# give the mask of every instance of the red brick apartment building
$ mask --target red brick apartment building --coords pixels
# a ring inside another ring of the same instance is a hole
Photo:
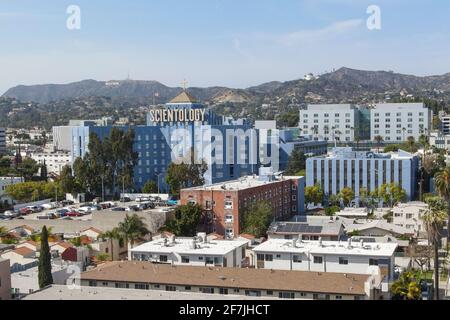
[[[246,176],[239,179],[205,186],[183,189],[180,196],[182,205],[190,203],[195,203],[201,205],[206,212],[209,218],[205,226],[206,232],[214,232],[229,238],[237,237],[241,232],[241,225],[242,218],[239,212],[253,201],[269,201],[272,205],[274,217],[278,220],[286,219],[292,216],[304,213],[304,186],[305,182],[304,177],[287,177],[271,175],[259,176]]]

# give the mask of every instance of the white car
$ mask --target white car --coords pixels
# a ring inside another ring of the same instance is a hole
[[[5,211],[3,214],[5,217],[18,217],[20,214],[10,210]]]

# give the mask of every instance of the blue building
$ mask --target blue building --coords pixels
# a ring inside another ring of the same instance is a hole
[[[164,109],[151,109],[147,116],[147,124],[143,126],[115,126],[123,131],[132,128],[135,132],[134,150],[138,153],[138,163],[135,168],[134,179],[134,187],[138,192],[148,180],[152,180],[158,183],[162,192],[168,190],[165,180],[168,165],[173,161],[179,161],[186,158],[192,149],[196,158],[200,163],[203,159],[208,165],[208,170],[204,176],[206,184],[217,183],[235,179],[242,176],[256,174],[261,164],[258,158],[261,154],[258,131],[252,128],[251,124],[244,119],[235,120],[215,114],[186,91],[183,92],[165,105]],[[88,151],[89,135],[94,132],[101,139],[108,137],[113,126],[102,126],[88,125],[88,126],[71,127],[71,148],[72,160],[85,155]]]

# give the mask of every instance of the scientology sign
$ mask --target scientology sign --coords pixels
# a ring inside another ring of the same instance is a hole
[[[155,122],[203,122],[205,119],[205,115],[206,109],[155,109],[149,111],[150,121]]]

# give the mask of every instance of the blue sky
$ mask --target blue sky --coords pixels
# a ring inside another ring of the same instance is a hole
[[[370,70],[386,70],[419,75],[450,73],[450,2],[434,0],[225,0],[135,0],[131,1],[99,0],[0,0],[0,93],[17,84],[64,83],[86,79],[108,80],[126,78],[129,71],[132,79],[157,80],[171,86],[178,86],[185,77],[191,86],[225,85],[232,87],[246,87],[274,80],[284,81],[300,78],[307,72],[320,73],[344,66]],[[381,30],[371,31],[366,28],[367,8],[372,3],[381,8]],[[81,8],[81,30],[66,29],[67,7],[74,4]]]

